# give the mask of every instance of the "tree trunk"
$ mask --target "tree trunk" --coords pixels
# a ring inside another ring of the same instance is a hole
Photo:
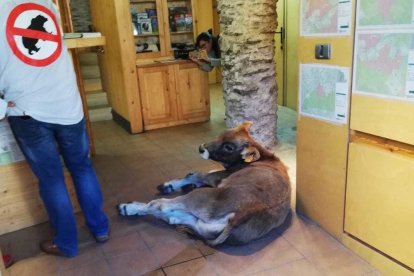
[[[223,86],[226,111],[226,123],[228,127],[232,127],[247,120],[254,122],[251,129],[253,136],[267,147],[271,148],[277,143],[276,134],[277,117],[276,113],[277,109],[276,99],[277,95],[274,55],[274,38],[277,25],[276,16],[276,0],[219,0],[218,7],[220,14],[220,36],[223,76]]]

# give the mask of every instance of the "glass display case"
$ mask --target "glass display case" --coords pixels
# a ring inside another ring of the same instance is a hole
[[[194,10],[192,0],[130,0],[130,8],[135,46],[136,53],[139,58],[153,58],[169,56],[176,56],[178,52],[194,49],[194,43],[195,33],[193,13]]]

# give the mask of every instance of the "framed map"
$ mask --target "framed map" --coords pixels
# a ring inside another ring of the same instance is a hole
[[[413,12],[414,0],[378,0],[374,1],[370,0],[358,0],[358,20],[357,26],[362,27],[377,27],[393,25],[413,25],[413,20],[414,10]]]
[[[344,67],[315,64],[300,64],[300,71],[299,98],[299,111],[301,115],[329,121],[343,124],[347,124],[348,113],[349,91],[349,67]]]
[[[357,22],[355,38],[354,55],[353,90],[353,94],[363,94],[378,97],[414,101],[414,0],[380,0],[376,1],[366,0],[359,0],[357,8]]]
[[[349,35],[350,33],[351,18],[352,12],[352,0],[301,0],[301,29],[301,36],[318,36],[341,35]]]

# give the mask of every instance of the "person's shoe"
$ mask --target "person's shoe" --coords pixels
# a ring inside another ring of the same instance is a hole
[[[95,239],[97,243],[104,243],[108,241],[109,239],[109,233],[107,234],[94,235],[94,239]]]
[[[64,256],[57,246],[57,245],[54,244],[52,240],[47,240],[40,243],[40,249],[47,254],[59,256]]]

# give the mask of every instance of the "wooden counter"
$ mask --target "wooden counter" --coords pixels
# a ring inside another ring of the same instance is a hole
[[[2,218],[2,222],[0,225],[0,235],[44,222],[48,220],[47,214],[40,197],[38,189],[38,181],[25,161],[20,161],[18,162],[0,166],[0,174],[2,180],[0,184],[0,213]],[[79,212],[79,208],[70,175],[65,171],[65,179],[75,210]]]

